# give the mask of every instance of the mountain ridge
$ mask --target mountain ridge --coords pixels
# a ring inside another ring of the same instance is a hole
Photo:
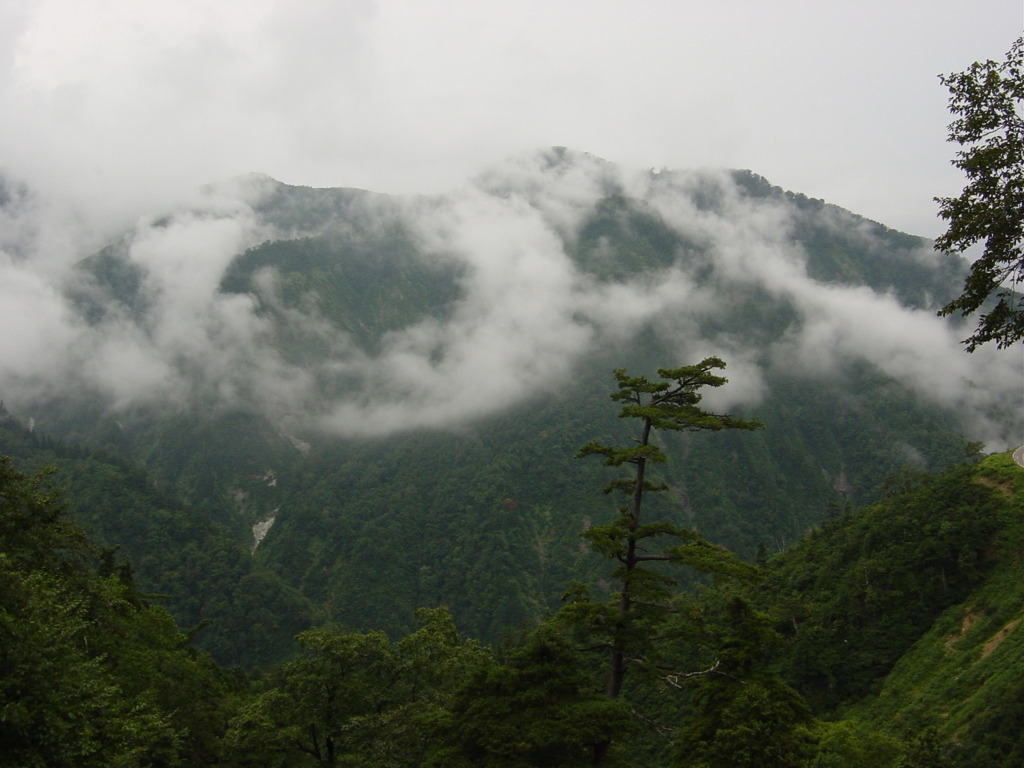
[[[775,186],[749,172],[633,171],[569,151],[546,151],[494,168],[451,195],[398,198],[359,190],[299,188],[258,176],[207,190],[203,204],[141,222],[119,242],[79,264],[59,294],[71,344],[57,370],[3,379],[0,389],[15,412],[33,416],[38,430],[76,443],[108,448],[147,468],[162,490],[226,525],[239,547],[252,548],[252,525],[276,519],[250,557],[292,591],[346,625],[406,632],[418,604],[450,604],[468,632],[489,638],[549,611],[571,574],[594,567],[579,550],[578,531],[609,510],[598,491],[609,478],[571,459],[580,444],[621,431],[607,398],[613,368],[645,372],[715,354],[727,360],[730,382],[706,404],[767,423],[764,434],[673,441],[661,479],[677,490],[664,502],[668,516],[751,558],[761,544],[774,551],[796,541],[835,505],[876,500],[888,474],[905,466],[934,471],[962,458],[966,438],[1001,440],[1022,428],[1012,420],[1016,373],[1004,358],[980,352],[964,363],[955,326],[933,314],[962,274],[957,259],[932,253],[926,242]]]

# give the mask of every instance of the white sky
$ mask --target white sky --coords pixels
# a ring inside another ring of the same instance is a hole
[[[488,0],[0,0],[0,169],[83,206],[84,215],[107,220],[173,199],[199,184],[251,171],[262,171],[286,182],[319,186],[354,186],[387,192],[435,192],[454,188],[489,164],[540,147],[560,144],[631,167],[748,167],[781,186],[827,200],[905,231],[934,237],[943,230],[932,197],[958,193],[962,180],[949,163],[955,149],[946,143],[946,92],[936,78],[981,59],[1002,57],[1022,28],[1022,0],[774,0]]]

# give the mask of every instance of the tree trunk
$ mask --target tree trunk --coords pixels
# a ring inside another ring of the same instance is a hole
[[[636,476],[629,511],[630,520],[629,525],[630,535],[627,539],[627,549],[624,561],[625,574],[622,581],[618,611],[619,617],[618,632],[625,627],[631,610],[632,602],[630,592],[630,577],[638,562],[635,532],[639,527],[641,518],[641,507],[645,482],[646,457],[641,456],[636,459]],[[613,640],[607,695],[611,700],[620,697],[623,680],[626,672],[624,651],[620,637],[616,636]],[[646,447],[649,443],[651,428],[651,419],[645,419],[640,445]]]

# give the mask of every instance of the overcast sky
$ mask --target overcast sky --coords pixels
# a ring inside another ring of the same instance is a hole
[[[454,188],[489,164],[542,146],[566,145],[631,167],[748,167],[781,186],[827,200],[905,231],[934,237],[943,230],[932,197],[958,193],[961,183],[945,138],[947,93],[935,76],[962,69],[975,60],[1002,57],[1022,28],[1022,0],[824,0],[630,0],[162,0],[0,0],[0,169],[83,206],[84,214],[104,217],[160,205],[196,185],[251,171],[262,171],[287,182],[320,186],[354,186],[387,192],[435,192]]]

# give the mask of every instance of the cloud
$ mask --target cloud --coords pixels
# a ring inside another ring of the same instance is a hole
[[[424,249],[457,261],[465,267],[461,285],[464,295],[446,321],[430,320],[385,336],[381,356],[372,364],[372,390],[379,399],[365,411],[366,404],[343,403],[333,408],[328,421],[342,429],[362,424],[375,431],[402,426],[443,425],[494,412],[496,404],[518,401],[538,388],[566,379],[579,355],[590,348],[595,331],[577,315],[584,288],[555,227],[542,212],[519,196],[501,197],[469,187],[444,206],[413,222]]]
[[[367,0],[277,2],[264,0],[206,3],[187,0],[157,6],[121,0],[38,0],[9,15],[10,57],[0,75],[0,101],[8,118],[0,128],[0,147],[6,173],[28,180],[45,195],[68,199],[94,219],[111,220],[176,202],[203,182],[261,170],[300,174],[339,155],[350,156],[352,116],[369,108],[375,89],[365,64],[371,55],[369,33],[377,6]]]
[[[400,228],[412,238],[425,264],[457,266],[459,294],[446,311],[386,332],[374,349],[363,348],[309,301],[285,300],[285,285],[272,267],[255,274],[253,295],[220,292],[225,271],[237,255],[269,238],[302,236],[302,231],[279,232],[255,211],[276,186],[264,177],[249,177],[195,192],[170,214],[138,218],[119,248],[139,279],[137,303],[123,305],[73,267],[74,220],[26,195],[12,195],[0,215],[0,322],[11,331],[0,336],[0,385],[9,399],[82,386],[105,396],[113,409],[142,404],[176,407],[256,407],[283,425],[314,427],[347,435],[460,425],[568,382],[580,360],[600,347],[626,342],[650,326],[687,361],[714,354],[727,360],[730,384],[708,395],[707,405],[722,411],[756,403],[768,394],[770,369],[828,378],[851,360],[869,361],[931,402],[965,415],[970,436],[1009,440],[997,414],[1019,406],[1020,362],[985,349],[968,357],[958,344],[963,332],[927,310],[907,308],[894,295],[857,285],[823,284],[808,275],[807,255],[793,236],[797,209],[783,198],[746,195],[724,171],[636,173],[585,155],[549,150],[493,168],[448,195],[425,198],[352,197],[348,220],[331,225],[336,235],[359,239]],[[674,265],[609,281],[583,270],[573,256],[580,226],[610,194],[674,230],[683,249]],[[760,295],[788,308],[794,319],[780,336],[760,327],[736,328],[735,317]],[[315,359],[298,359],[280,339],[306,340],[321,351]],[[865,243],[874,235],[852,216],[846,234]],[[98,320],[80,310],[83,295],[103,303]],[[842,229],[844,213],[831,212],[831,226]],[[910,250],[898,258],[926,258]]]
[[[62,373],[65,360],[76,336],[60,292],[41,275],[25,268],[8,255],[0,254],[0,283],[3,287],[0,303],[0,325],[3,329],[0,339],[0,371],[5,379],[24,379]]]
[[[1020,418],[1007,415],[1020,412],[1024,369],[1018,356],[987,348],[967,356],[960,341],[966,334],[964,326],[941,319],[932,311],[906,307],[890,292],[878,292],[862,285],[825,284],[811,277],[807,269],[807,255],[794,238],[796,208],[776,198],[753,198],[742,194],[724,174],[711,173],[659,178],[642,194],[678,232],[707,247],[714,265],[714,278],[719,297],[734,295],[745,286],[757,286],[792,307],[799,319],[783,337],[764,349],[732,336],[716,336],[702,348],[733,361],[729,372],[734,384],[708,400],[729,407],[734,403],[755,402],[765,391],[761,373],[768,366],[809,376],[834,376],[850,360],[868,361],[927,400],[961,416],[966,433],[997,445],[1020,439]],[[834,209],[823,208],[819,222],[865,249],[882,249],[883,258],[916,260],[937,267],[935,254],[912,248],[895,254],[872,234],[873,224]],[[710,184],[719,207],[704,211],[694,204],[694,191],[708,196]]]
[[[934,76],[1006,52],[1020,11],[995,0],[967,12],[954,0],[931,2],[926,13],[910,5],[863,3],[855,9],[796,0],[764,4],[625,3],[620,0],[497,1],[477,6],[453,0],[232,0],[141,3],[130,0],[18,0],[0,5],[0,159],[6,172],[27,180],[48,196],[70,199],[95,221],[166,206],[198,184],[258,170],[296,184],[357,186],[386,192],[433,193],[449,189],[485,163],[538,146],[565,143],[634,167],[746,166],[800,191],[820,196],[909,231],[937,235],[934,195],[955,194],[962,181],[948,163],[946,94]]]
[[[804,318],[800,331],[788,337],[777,351],[780,361],[806,371],[824,373],[839,369],[843,359],[869,360],[889,376],[909,387],[923,398],[963,417],[965,430],[972,437],[1000,446],[1020,438],[1007,430],[1020,427],[1019,420],[1011,415],[1020,409],[1022,366],[1019,357],[992,349],[982,349],[968,356],[959,341],[966,335],[963,327],[938,319],[933,312],[906,308],[890,294],[879,294],[863,288],[841,288],[805,285],[796,287],[793,297]]]

